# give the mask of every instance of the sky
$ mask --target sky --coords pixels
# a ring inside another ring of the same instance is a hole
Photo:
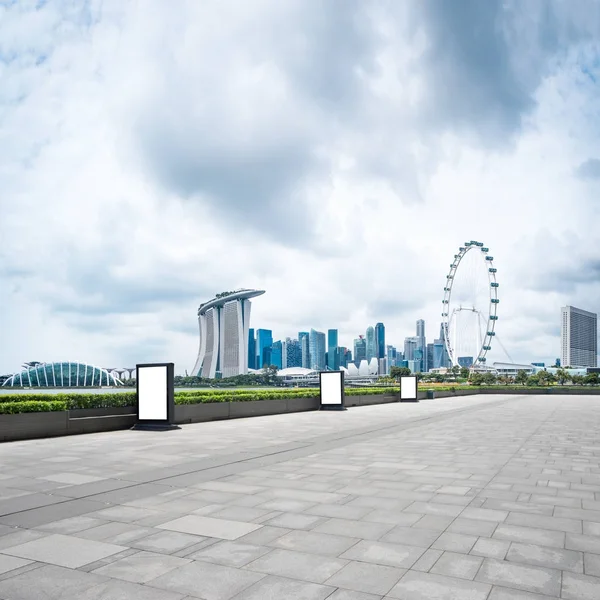
[[[77,360],[112,368],[150,361],[174,361],[178,374],[192,368],[198,351],[197,306],[220,292],[244,287],[267,290],[253,301],[251,326],[272,329],[276,340],[304,330],[339,328],[340,344],[347,346],[370,325],[385,323],[387,342],[402,347],[405,336],[415,335],[415,320],[425,318],[428,341],[438,336],[445,279],[457,248],[469,239],[484,242],[493,256],[500,282],[497,333],[507,353],[495,346],[489,360],[554,361],[560,354],[560,306],[568,304],[596,312],[600,309],[600,231],[597,218],[600,195],[600,3],[596,0],[327,0],[178,1],[146,0],[0,0],[0,373],[14,372],[25,361]]]

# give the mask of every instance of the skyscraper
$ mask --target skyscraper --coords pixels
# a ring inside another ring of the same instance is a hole
[[[326,338],[325,333],[311,329],[309,336],[310,358],[311,363],[310,368],[314,370],[324,370],[326,365],[325,359],[326,357]]]
[[[426,339],[425,332],[425,320],[419,319],[416,323],[416,332],[417,346],[416,351],[419,356],[415,356],[415,360],[421,360],[420,369],[421,372],[425,372],[428,370],[427,361]]]
[[[415,356],[415,351],[417,347],[418,338],[414,337],[409,337],[405,338],[404,345],[404,360],[408,360],[413,361]]]
[[[283,369],[283,346],[282,341],[276,341],[272,343],[271,352],[271,359],[269,364],[275,366],[279,369]]]
[[[302,351],[301,346],[299,340],[293,340],[289,338],[286,338],[286,368],[293,367],[302,367]]]
[[[561,365],[575,367],[597,367],[597,314],[570,306],[561,307]]]
[[[327,367],[331,370],[339,370],[340,364],[338,346],[338,329],[329,329],[327,335]]]
[[[244,289],[220,294],[213,299],[200,305],[197,313],[199,325],[200,341],[198,354],[192,373],[205,378],[228,377],[246,373],[248,368],[249,327],[251,303],[249,299],[264,294],[264,291]]]
[[[257,329],[257,336],[256,348],[257,354],[257,369],[261,369],[271,364],[271,349],[273,342],[271,330],[261,329]]]
[[[360,363],[360,361],[366,359],[366,341],[361,334],[358,338],[354,340],[354,363],[358,366]]]
[[[380,322],[375,325],[375,341],[377,357],[378,359],[386,357],[385,332],[385,327],[383,323]]]
[[[366,355],[367,361],[369,361],[376,356],[375,333],[373,326],[369,326],[366,331]]]
[[[248,369],[256,369],[256,341],[254,329],[250,327],[249,331],[248,344]]]
[[[426,345],[426,359],[427,371],[429,371],[433,366],[434,360],[433,362],[434,346],[433,342]]]
[[[301,349],[301,366],[304,368],[310,368],[310,355],[309,332],[299,332],[298,337]]]

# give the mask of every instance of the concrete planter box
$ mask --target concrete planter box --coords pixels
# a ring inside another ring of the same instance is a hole
[[[96,433],[97,432],[112,431],[126,429],[133,427],[137,420],[137,416],[129,414],[123,414],[119,415],[113,415],[93,416],[73,418],[68,420],[66,434]]]
[[[287,412],[293,413],[294,412],[300,412],[313,410],[317,410],[319,407],[319,397],[311,398],[300,398],[294,397],[286,400],[287,406]]]
[[[175,405],[175,423],[180,424],[202,422],[217,420],[228,419],[230,412],[230,402],[218,402],[216,403],[204,403],[185,405]]]
[[[59,411],[55,412],[42,412],[36,413],[6,414],[0,415],[0,441],[6,441],[17,440],[64,435],[67,431],[68,415],[68,411]]]
[[[370,395],[352,396],[349,398],[357,398],[359,406],[363,406],[383,404],[397,402],[399,401],[399,394],[397,395]]]
[[[129,406],[127,407],[95,408],[89,409],[75,409],[69,411],[69,419],[91,417],[102,417],[110,415],[126,415],[135,414],[135,406]]]
[[[234,418],[256,416],[263,416],[276,414],[280,414],[288,412],[286,399],[279,399],[275,400],[250,401],[242,402],[230,402],[230,418]]]

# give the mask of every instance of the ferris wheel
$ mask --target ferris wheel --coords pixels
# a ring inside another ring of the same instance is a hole
[[[491,348],[492,341],[496,334],[495,325],[497,320],[498,292],[499,285],[496,280],[497,269],[493,266],[493,258],[482,242],[470,241],[461,246],[450,267],[444,290],[442,324],[447,352],[452,366],[466,366],[470,363],[474,369],[485,367],[487,353]]]

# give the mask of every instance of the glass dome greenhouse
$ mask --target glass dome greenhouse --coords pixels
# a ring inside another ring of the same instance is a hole
[[[49,363],[41,363],[28,367],[4,380],[3,387],[86,387],[115,386],[122,385],[121,381],[103,368],[79,362],[53,362]]]

